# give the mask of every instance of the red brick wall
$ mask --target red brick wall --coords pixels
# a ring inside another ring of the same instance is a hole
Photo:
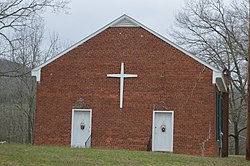
[[[35,131],[35,144],[41,144],[70,145],[71,131],[71,114],[73,106],[79,97],[83,97],[85,102],[85,108],[92,108],[92,146],[119,149],[147,150],[148,144],[151,140],[152,131],[152,113],[154,106],[163,101],[168,109],[174,111],[174,153],[178,153],[194,155],[201,155],[201,143],[208,137],[209,123],[211,124],[211,136],[208,143],[205,146],[205,156],[217,156],[216,149],[215,126],[215,98],[216,88],[212,83],[212,71],[150,33],[140,28],[109,28],[96,36],[44,67],[41,72],[41,81],[38,85],[37,96],[37,105]],[[133,78],[125,79],[123,111],[121,112],[119,108],[119,96],[120,80],[116,78],[107,78],[106,74],[120,73],[120,68],[121,62],[125,62],[125,73],[134,74],[138,74],[138,78]]]

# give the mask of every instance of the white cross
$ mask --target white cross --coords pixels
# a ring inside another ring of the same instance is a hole
[[[137,77],[137,74],[124,74],[124,63],[121,63],[121,73],[119,74],[107,74],[107,77],[111,77],[120,78],[120,109],[122,109],[123,101],[123,96],[124,82],[124,78],[133,78]]]

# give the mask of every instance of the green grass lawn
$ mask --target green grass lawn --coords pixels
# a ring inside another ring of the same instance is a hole
[[[237,166],[246,165],[250,166],[250,161],[245,160],[244,156],[231,156],[227,158],[205,158],[182,155],[173,154],[169,153],[146,152],[119,150],[93,149],[84,149],[64,147],[37,146],[30,145],[9,144],[0,145],[0,165],[7,166],[28,166],[32,165],[36,166],[45,165],[63,165],[72,166],[81,165],[214,165],[218,165]]]

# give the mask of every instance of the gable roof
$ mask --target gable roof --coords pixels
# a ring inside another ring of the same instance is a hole
[[[39,83],[41,79],[41,69],[48,64],[52,62],[58,58],[82,44],[84,43],[93,37],[97,35],[105,30],[110,27],[140,27],[154,35],[172,46],[177,49],[184,53],[188,56],[205,66],[213,71],[213,76],[212,83],[217,85],[219,89],[219,90],[227,92],[227,88],[223,77],[223,73],[221,71],[202,60],[195,56],[191,54],[187,51],[179,46],[175,44],[166,38],[147,27],[130,17],[125,14],[124,14],[102,28],[78,42],[67,49],[63,51],[54,57],[53,57],[44,63],[40,65],[32,70],[32,76],[36,76],[36,79]]]

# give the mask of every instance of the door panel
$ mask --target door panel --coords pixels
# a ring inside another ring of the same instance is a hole
[[[166,112],[155,112],[154,121],[153,127],[154,127],[153,135],[154,139],[154,145],[153,143],[154,149],[153,147],[154,151],[172,151],[173,137],[173,131],[172,113]]]
[[[73,124],[72,137],[72,141],[71,145],[75,147],[85,147],[85,144],[91,133],[91,127],[90,112],[88,111],[74,111],[73,116]],[[82,129],[81,127],[82,124]]]

